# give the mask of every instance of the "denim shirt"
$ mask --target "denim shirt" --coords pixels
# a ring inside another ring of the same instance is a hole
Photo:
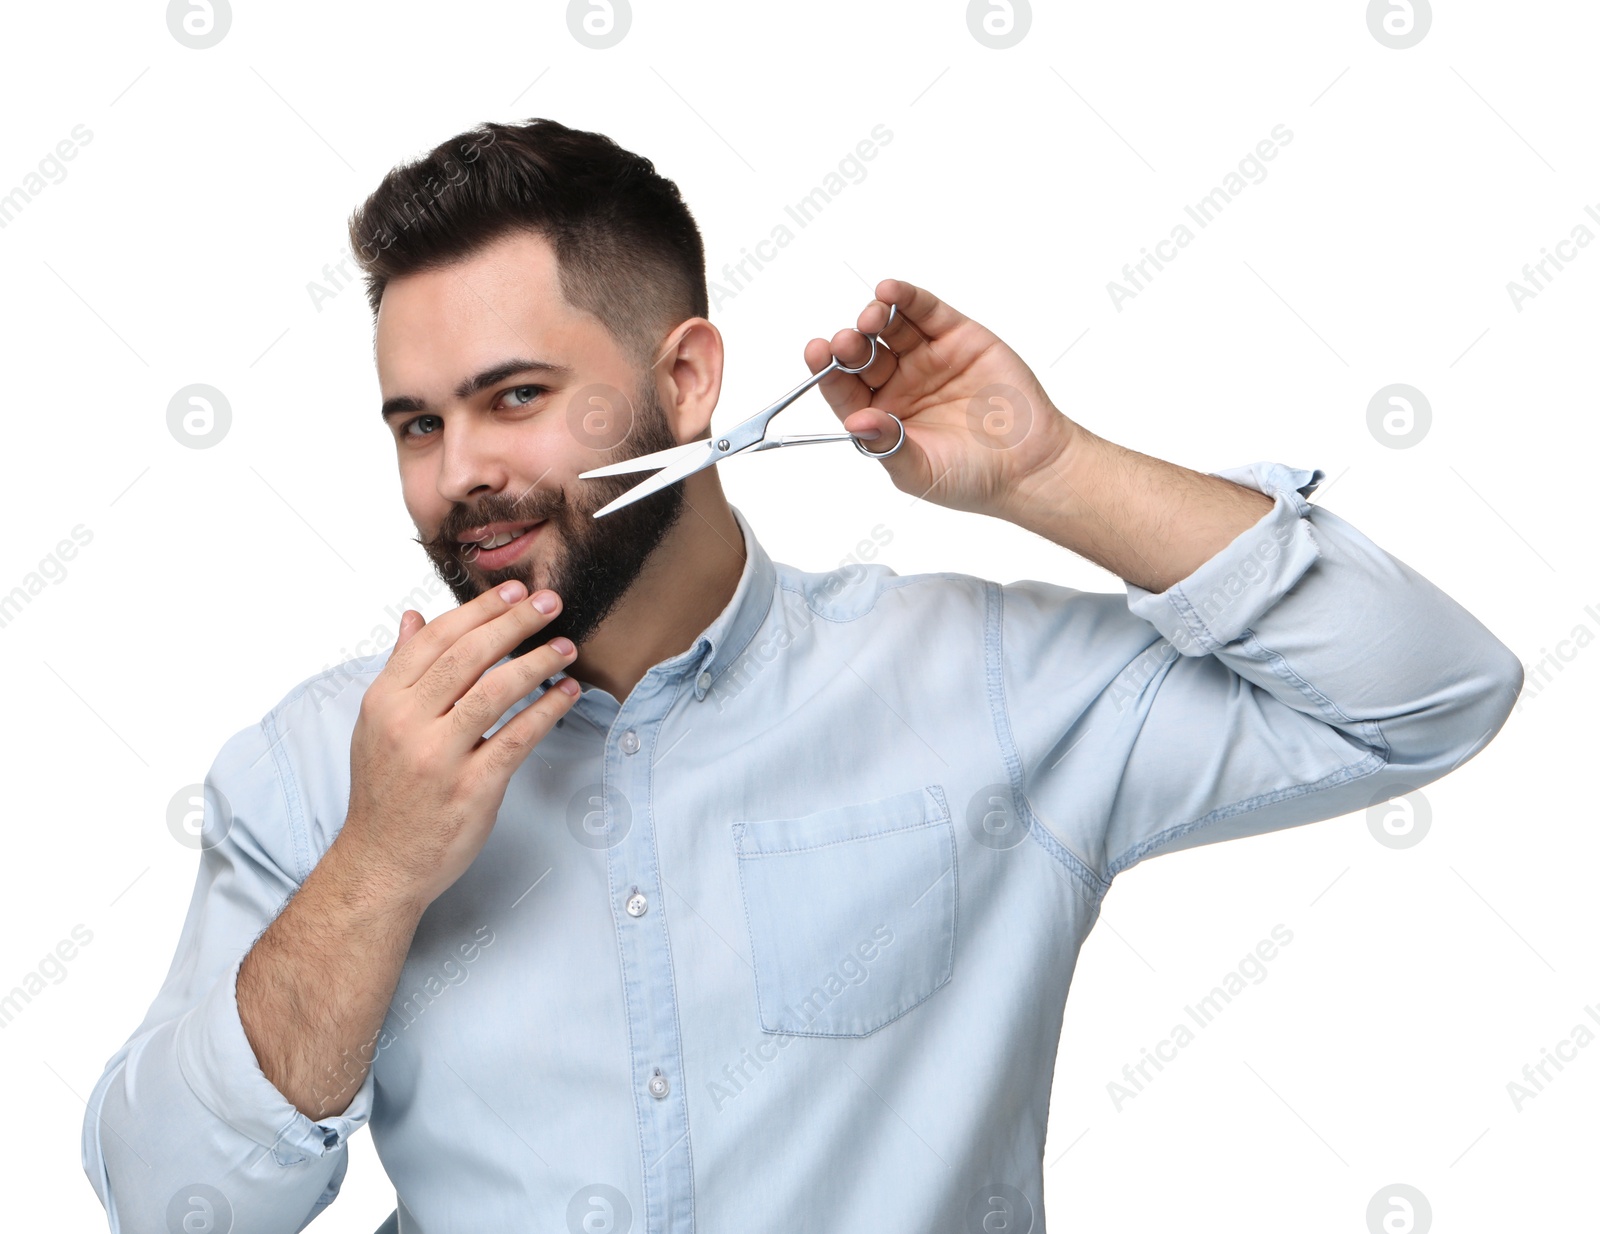
[[[466,873],[423,912],[363,1084],[343,1113],[312,1122],[265,1078],[241,1027],[234,989],[239,962],[336,837],[348,807],[350,738],[363,694],[389,653],[353,660],[305,682],[223,746],[207,778],[205,848],[170,972],[143,1021],[111,1059],[87,1106],[81,1159],[117,1230],[163,1229],[168,1212],[228,1208],[234,1233],[299,1231],[338,1195],[350,1138],[366,1123],[398,1197],[398,1230],[851,1234],[1044,1230],[1042,1150],[1063,1011],[1077,956],[1114,878],[1149,856],[1341,816],[1433,781],[1481,750],[1506,719],[1522,682],[1517,658],[1457,603],[1331,512],[1305,502],[1323,474],[1260,462],[1218,475],[1274,497],[1261,520],[1164,593],[1096,594],[1030,579],[1004,585],[955,572],[900,576],[880,562],[810,573],[772,562],[737,509],[747,557],[732,600],[687,650],[651,667],[624,701],[591,686],[513,775],[488,843]]]

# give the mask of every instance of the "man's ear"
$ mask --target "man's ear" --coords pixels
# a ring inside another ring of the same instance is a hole
[[[716,326],[703,317],[694,317],[682,322],[671,331],[658,354],[652,376],[660,403],[675,438],[682,443],[707,437],[712,415],[720,394],[724,357],[723,340]]]

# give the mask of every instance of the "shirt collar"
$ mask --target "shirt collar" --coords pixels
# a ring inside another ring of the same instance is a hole
[[[729,504],[744,540],[745,560],[735,591],[723,611],[698,637],[692,647],[681,656],[665,662],[669,666],[682,659],[683,670],[695,673],[694,689],[697,700],[703,699],[718,677],[746,647],[769,613],[776,586],[776,567],[760,543],[748,521],[739,509]]]
[[[776,588],[776,567],[740,510],[729,504],[744,541],[745,558],[739,580],[728,604],[687,650],[658,664],[652,671],[662,670],[674,674],[692,674],[696,701],[703,700],[721,674],[746,647],[770,611]],[[574,709],[582,715],[586,706],[598,706],[591,697],[596,688],[586,686]],[[563,671],[550,678],[555,682],[568,675]]]

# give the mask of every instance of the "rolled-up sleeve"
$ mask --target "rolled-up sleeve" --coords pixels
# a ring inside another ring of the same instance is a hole
[[[1155,594],[1128,583],[1125,599],[1026,581],[1002,587],[1001,673],[1006,719],[1027,807],[1036,823],[1067,849],[1086,881],[1102,891],[1116,875],[1151,855],[1335,817],[1423,786],[1465,762],[1490,741],[1513,709],[1523,672],[1512,652],[1445,593],[1330,511],[1306,502],[1323,474],[1265,462],[1216,474],[1271,496],[1274,507],[1186,578]]]
[[[170,1215],[227,1205],[235,1234],[295,1234],[335,1199],[348,1166],[347,1141],[369,1118],[374,1080],[370,1073],[343,1114],[313,1121],[293,1106],[261,1071],[238,1014],[235,983],[241,960],[308,873],[310,857],[293,775],[271,716],[227,741],[207,776],[199,870],[168,976],[140,1026],[110,1060],[89,1099],[82,1134],[82,1166],[107,1212],[111,1231],[167,1229]]]

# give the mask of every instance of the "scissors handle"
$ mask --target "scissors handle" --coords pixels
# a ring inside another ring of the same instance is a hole
[[[868,336],[871,346],[868,359],[861,365],[853,368],[839,363],[837,357],[833,357],[831,364],[817,376],[825,375],[831,368],[849,374],[859,374],[871,365],[875,359],[878,345],[888,346],[881,336],[893,323],[897,315],[897,306],[892,304],[884,325],[878,332]]]
[[[743,421],[716,442],[716,449],[730,454],[750,449],[765,441],[768,425],[773,418],[823,379],[835,372],[858,374],[863,372],[875,361],[878,346],[888,347],[882,336],[897,317],[897,305],[891,305],[889,315],[880,331],[866,336],[872,346],[866,362],[853,367],[842,364],[835,355],[829,364],[768,407]],[[831,440],[843,440],[846,436],[857,443],[858,451],[862,448],[852,434],[827,438]],[[903,443],[904,432],[902,424],[900,437]]]
[[[754,453],[773,448],[802,445],[850,441],[859,452],[869,457],[884,458],[896,453],[906,439],[903,421],[887,412],[899,428],[899,437],[894,446],[886,451],[873,451],[867,448],[859,437],[849,432],[793,434],[774,438],[764,438],[746,449],[741,453]],[[716,445],[722,447],[720,440]]]

